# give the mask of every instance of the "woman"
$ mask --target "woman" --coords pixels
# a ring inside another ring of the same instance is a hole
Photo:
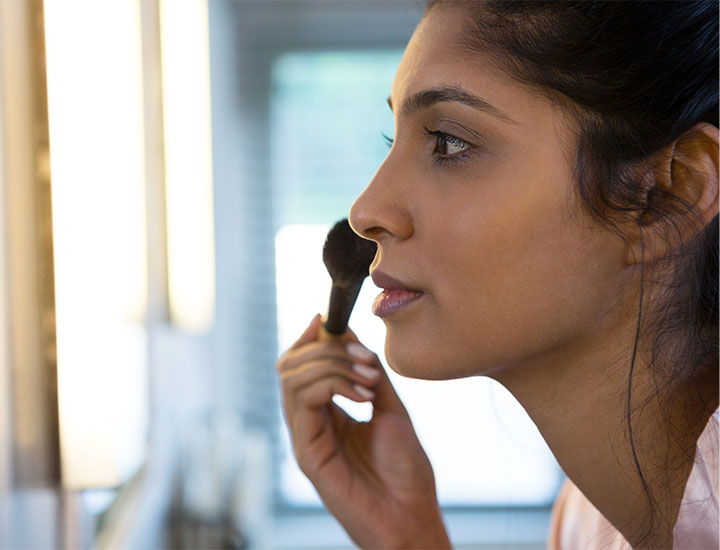
[[[555,505],[549,547],[717,548],[718,264],[718,47],[717,2],[430,2],[403,56],[388,99],[396,120],[395,138],[388,157],[349,213],[353,230],[379,245],[370,275],[384,290],[372,307],[387,325],[386,358],[399,374],[430,380],[489,375],[511,391],[537,425],[569,479]],[[329,509],[361,547],[441,548],[450,546],[436,497],[433,473],[405,411],[375,356],[348,333],[340,342],[320,339],[321,320],[318,316],[278,363],[287,418],[297,460]],[[373,421],[357,424],[331,402],[333,393],[374,404]]]

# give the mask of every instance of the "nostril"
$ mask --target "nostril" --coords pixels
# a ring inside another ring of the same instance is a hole
[[[358,209],[356,203],[351,210],[349,217],[349,223],[354,232],[364,238],[378,242],[387,236],[392,236],[402,239],[410,238],[414,231],[412,217],[406,209],[397,207],[389,207],[380,208],[370,211]]]
[[[377,240],[384,231],[381,227],[377,226],[373,226],[363,231],[362,236],[367,239],[373,240]]]
[[[366,239],[375,240],[385,231],[381,225],[378,216],[370,215],[364,204],[359,203],[361,196],[351,209],[348,219],[350,226],[355,233]]]

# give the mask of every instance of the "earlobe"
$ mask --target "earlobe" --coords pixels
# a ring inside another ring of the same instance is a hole
[[[718,128],[708,123],[701,123],[694,126],[656,156],[655,162],[643,185],[646,195],[644,211],[639,212],[636,220],[637,226],[629,231],[626,264],[631,265],[646,260],[660,258],[691,239],[709,224],[718,213],[718,171],[719,167]]]

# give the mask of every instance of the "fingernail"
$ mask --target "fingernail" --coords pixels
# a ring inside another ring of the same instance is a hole
[[[352,365],[352,370],[361,376],[370,380],[374,380],[381,374],[377,368],[370,367],[366,365],[356,363]]]
[[[353,388],[358,394],[367,399],[372,399],[375,397],[375,393],[372,391],[360,385],[356,384],[352,386],[354,387]]]
[[[360,344],[355,343],[351,343],[347,345],[347,350],[349,354],[358,359],[362,361],[372,361],[375,355],[366,348]]]

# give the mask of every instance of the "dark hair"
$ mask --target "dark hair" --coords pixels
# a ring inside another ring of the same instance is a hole
[[[657,388],[655,397],[673,395],[686,387],[703,385],[714,390],[689,406],[699,422],[707,419],[707,408],[717,406],[718,378],[718,216],[688,240],[684,225],[698,222],[691,204],[653,186],[649,193],[641,184],[655,154],[702,121],[718,127],[718,2],[714,1],[533,1],[489,0],[482,2],[462,2],[470,15],[462,38],[468,51],[490,55],[507,74],[540,90],[566,107],[578,122],[577,181],[584,208],[597,222],[623,237],[622,222],[637,222],[642,237],[644,223],[660,221],[672,252],[660,258],[642,248],[640,309],[635,343],[636,349],[641,332],[652,340],[652,366]],[[649,503],[650,515],[644,540],[651,535],[656,505],[639,464],[632,432],[631,413],[632,379],[635,351],[628,376],[627,430],[636,466]],[[651,281],[655,299],[646,315],[642,308],[646,279],[645,265],[670,267],[674,277],[670,282]],[[426,12],[445,2],[431,0],[426,5]]]

